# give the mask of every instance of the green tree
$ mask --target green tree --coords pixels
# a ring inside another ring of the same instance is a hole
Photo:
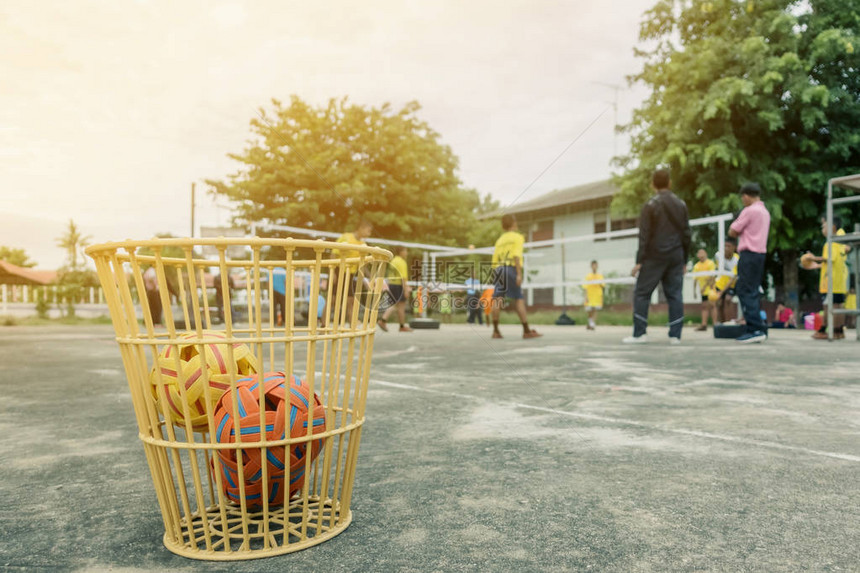
[[[161,256],[167,258],[171,258],[186,259],[186,252],[182,247],[174,246],[166,246],[161,249]],[[154,255],[154,250],[149,247],[142,247],[137,250],[137,255],[142,256],[150,256]],[[162,239],[178,238],[170,232],[161,232],[155,234],[155,238]],[[200,258],[196,253],[192,253],[192,258]]]
[[[45,319],[49,318],[49,314],[50,306],[47,300],[47,297],[44,289],[38,289],[36,292],[36,299],[35,308],[37,312],[37,316],[40,318]]]
[[[476,221],[467,234],[466,238],[469,245],[474,245],[478,247],[493,245],[503,231],[501,225],[501,216],[497,214],[501,212],[501,206],[500,202],[494,199],[487,193],[482,199],[475,211]]]
[[[331,99],[325,106],[313,107],[294,95],[287,106],[274,99],[271,109],[262,109],[250,123],[255,138],[243,152],[228,155],[242,164],[240,170],[221,181],[209,180],[210,190],[233,201],[237,206],[236,223],[264,222],[327,230],[352,230],[363,216],[374,225],[374,237],[462,245],[483,227],[475,218],[488,201],[473,190],[464,188],[457,175],[458,161],[449,147],[439,142],[439,134],[418,117],[419,104],[412,102],[397,110],[388,104],[375,108],[351,104],[345,99]]]
[[[75,316],[75,305],[81,298],[86,287],[97,286],[98,282],[94,272],[86,269],[84,249],[89,243],[92,237],[83,235],[74,221],[70,220],[68,226],[63,234],[56,239],[56,245],[66,250],[66,263],[58,272],[57,282],[59,299],[66,301],[66,315],[71,317]]]
[[[84,267],[85,255],[83,251],[89,244],[91,237],[82,235],[80,230],[71,218],[69,224],[64,233],[56,239],[56,245],[66,251],[66,263],[65,267],[70,270],[79,270]]]
[[[500,220],[501,203],[486,194],[475,211],[476,217],[472,227],[468,231],[465,239],[461,246],[469,248],[479,248],[493,245],[502,232]],[[453,283],[462,283],[471,276],[471,272],[475,271],[475,278],[490,281],[488,275],[491,256],[486,254],[462,254],[455,257],[442,257],[437,260],[436,276],[438,281]],[[421,255],[420,251],[415,251],[414,264],[420,269]]]
[[[17,266],[28,268],[35,267],[37,263],[29,259],[29,257],[23,248],[13,248],[4,246],[0,246],[0,260],[2,260]]]
[[[659,165],[671,167],[674,189],[687,203],[692,217],[737,210],[741,205],[736,191],[744,181],[757,180],[766,191],[765,199],[772,216],[768,266],[778,285],[784,281],[790,301],[797,293],[797,254],[819,238],[819,216],[823,211],[827,178],[860,171],[860,86],[857,33],[859,0],[808,0],[802,3],[785,0],[661,0],[646,14],[640,29],[642,71],[629,79],[649,86],[651,94],[621,130],[631,134],[631,152],[617,159],[619,192],[613,206],[622,211],[634,211],[648,198],[650,172]]]

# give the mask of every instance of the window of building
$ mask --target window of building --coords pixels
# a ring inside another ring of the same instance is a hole
[[[610,220],[607,211],[596,211],[594,214],[594,233],[598,234],[607,232],[607,224]],[[605,238],[599,238],[594,241],[605,241]]]
[[[604,233],[608,231],[618,231],[622,230],[633,229],[638,226],[638,219],[627,217],[611,217],[608,211],[596,211],[594,214],[594,234]],[[614,237],[609,240],[623,239],[628,237]],[[595,241],[605,241],[605,238],[599,238]]]
[[[637,227],[637,218],[624,218],[622,219],[613,219],[611,222],[611,230],[614,231],[632,229]]]
[[[533,294],[533,305],[550,306],[554,305],[554,288],[550,287],[548,288],[535,288]]]
[[[552,240],[554,236],[554,220],[544,220],[536,223],[532,230],[531,237],[531,242],[537,241]]]

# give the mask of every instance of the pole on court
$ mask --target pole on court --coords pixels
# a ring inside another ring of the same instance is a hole
[[[565,249],[565,244],[563,241],[560,245],[561,249],[561,266],[562,290],[562,300],[563,304],[562,313],[556,321],[556,325],[575,325],[575,320],[567,315],[566,286],[566,272],[565,268],[566,264]],[[562,231],[561,235],[561,239],[564,239],[564,234]]]
[[[195,189],[196,185],[194,181],[191,184],[191,222],[190,237],[194,237],[195,219]]]
[[[832,180],[828,181],[827,196],[826,221],[827,229],[826,239],[827,251],[827,293],[825,301],[827,322],[827,332],[828,340],[832,342],[834,333],[833,314],[833,258],[832,254],[833,242],[832,230],[833,220],[833,187]]]
[[[860,249],[855,245],[853,249],[854,259],[854,265],[853,272],[854,270],[855,299],[856,301],[856,291],[860,286]],[[860,328],[858,328],[858,322],[860,322],[860,317],[857,313],[856,305],[855,304],[854,323],[855,334],[857,340],[860,341]],[[860,223],[855,223],[854,228],[854,232],[856,235],[860,235]],[[850,279],[849,281],[849,288],[850,286]]]
[[[425,251],[422,256],[422,264],[423,268],[422,277],[422,309],[421,318],[427,318],[428,294],[428,288],[429,282],[428,278],[429,274],[429,254]]]
[[[725,221],[718,221],[718,249],[717,253],[719,253],[721,257],[725,257],[725,253],[724,249],[725,245]],[[722,270],[721,268],[717,270]]]
[[[410,327],[414,329],[439,329],[440,322],[427,316],[427,312],[429,300],[429,280],[431,271],[428,251],[425,250],[422,255],[422,270],[420,295],[421,301],[421,308],[420,317],[417,317],[410,321]],[[432,270],[435,280],[435,263]]]

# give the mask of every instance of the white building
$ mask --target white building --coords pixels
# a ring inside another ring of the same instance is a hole
[[[611,199],[618,190],[610,181],[602,181],[554,191],[530,200],[515,204],[503,212],[516,215],[520,231],[525,235],[527,242],[574,237],[637,228],[637,217],[612,215],[610,208]],[[600,273],[607,277],[629,277],[634,263],[639,240],[636,236],[607,239],[590,239],[564,244],[564,271],[566,282],[582,280],[590,270],[590,262],[597,259]],[[562,286],[562,247],[558,245],[530,248],[525,255],[525,285],[559,285],[527,289],[527,303],[531,306],[560,306],[565,302]],[[607,303],[631,301],[632,286],[612,286]],[[574,306],[584,304],[584,290],[577,286],[566,288],[567,304]],[[685,283],[684,296],[686,302],[695,302],[692,295],[692,281],[688,279]]]

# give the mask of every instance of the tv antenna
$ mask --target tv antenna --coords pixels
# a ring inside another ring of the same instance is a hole
[[[617,157],[618,153],[618,134],[616,129],[618,124],[618,118],[619,96],[620,92],[625,88],[621,85],[603,82],[592,82],[595,84],[611,89],[614,93],[614,98],[610,101],[606,101],[613,107],[613,157]]]

